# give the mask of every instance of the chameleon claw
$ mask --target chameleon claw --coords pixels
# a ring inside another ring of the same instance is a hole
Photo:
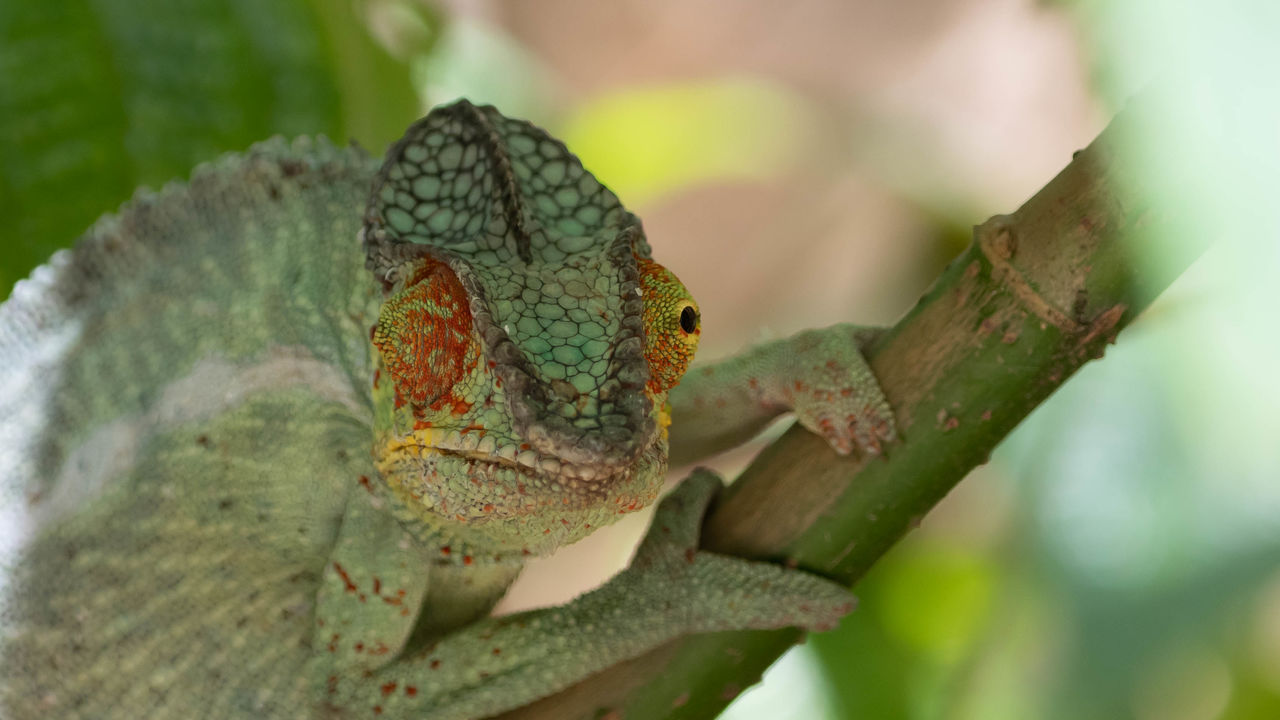
[[[893,412],[869,366],[849,336],[864,329],[843,325],[804,333],[793,340],[794,357],[803,357],[806,364],[793,370],[795,392],[791,393],[790,401],[797,418],[806,428],[823,437],[837,454],[848,455],[855,451],[868,456],[882,455],[886,446],[896,442],[897,436]]]

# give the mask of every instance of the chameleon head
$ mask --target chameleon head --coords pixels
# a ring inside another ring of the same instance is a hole
[[[375,184],[362,235],[372,271],[384,282],[385,299],[371,336],[375,354],[375,457],[397,509],[420,534],[429,533],[456,558],[470,557],[469,548],[482,548],[489,554],[542,554],[656,500],[666,468],[666,395],[690,364],[700,332],[697,305],[677,278],[650,258],[640,223],[559,144],[534,126],[464,102],[433,111],[392,148]]]

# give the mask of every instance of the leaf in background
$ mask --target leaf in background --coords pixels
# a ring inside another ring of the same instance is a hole
[[[408,59],[432,54],[445,19],[423,3],[392,0],[371,0],[367,3],[357,3],[350,0],[308,0],[308,4],[319,21],[333,82],[337,84],[344,138],[354,138],[373,154],[380,155],[391,142],[401,137],[407,127],[424,112],[411,78]],[[376,24],[384,43],[393,46],[399,58],[393,57],[370,34],[370,24]]]
[[[807,129],[805,102],[778,87],[757,80],[723,79],[711,81],[657,86],[628,90],[588,101],[562,129],[562,137],[592,172],[607,180],[610,187],[631,205],[640,205],[661,194],[699,183],[772,177],[792,163]]]
[[[993,597],[1000,569],[988,558],[959,541],[951,543],[914,534],[887,556],[855,587],[860,600],[858,611],[845,618],[836,631],[811,635],[808,645],[816,654],[827,677],[833,700],[842,710],[842,717],[858,718],[905,717],[956,717],[938,714],[938,707],[956,703],[952,693],[964,685],[951,685],[955,673],[961,672],[990,623]]]
[[[57,248],[68,245],[102,213],[115,210],[140,185],[157,187],[172,179],[186,177],[194,165],[273,135],[326,134],[341,141],[353,132],[376,152],[416,115],[416,102],[405,67],[384,55],[346,5],[338,0],[231,0],[68,0],[54,3],[17,2],[0,4],[0,212],[6,220],[0,228],[0,296]],[[347,68],[371,72],[357,81]]]

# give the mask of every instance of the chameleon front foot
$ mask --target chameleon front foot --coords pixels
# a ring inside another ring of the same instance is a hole
[[[892,410],[867,362],[858,349],[861,337],[871,330],[849,324],[803,332],[787,340],[789,361],[781,391],[801,424],[822,437],[840,454],[850,454],[853,450],[874,455],[880,454],[885,446],[897,440],[896,424]]]
[[[670,393],[672,414],[671,457],[673,465],[689,462],[737,445],[758,433],[777,416],[790,410],[804,427],[824,438],[837,453],[878,455],[898,439],[893,411],[860,349],[877,329],[841,324],[762,344],[730,358],[691,371]]]

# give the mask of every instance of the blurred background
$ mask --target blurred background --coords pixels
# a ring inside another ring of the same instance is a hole
[[[370,0],[0,0],[0,298],[20,278],[141,186],[186,176],[194,164],[276,133],[352,138],[377,154],[426,108],[462,95],[537,122],[565,141],[643,219],[656,256],[685,280],[705,313],[701,360],[723,356],[748,343],[831,322],[892,323],[968,241],[971,226],[1020,205],[1072,158],[1136,92],[1155,87],[1175,99],[1165,124],[1152,128],[1143,176],[1152,200],[1198,209],[1184,240],[1212,239],[1211,249],[1097,362],[1086,367],[1027,421],[856,588],[862,604],[836,631],[811,637],[729,708],[726,718],[1280,719],[1280,381],[1276,380],[1280,134],[1274,86],[1280,81],[1280,5],[1271,0],[964,0],[622,1]],[[559,601],[605,578],[625,562],[645,520],[638,517],[527,571],[506,609]],[[715,462],[730,474],[752,456],[749,448]]]

